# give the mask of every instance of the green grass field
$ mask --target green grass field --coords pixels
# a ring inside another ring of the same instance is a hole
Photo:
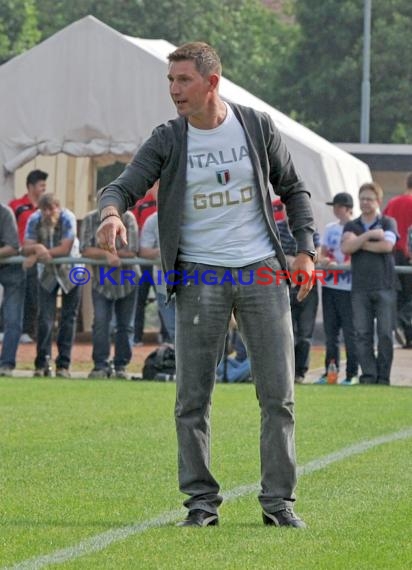
[[[412,436],[378,445],[301,476],[298,484],[296,511],[307,521],[308,531],[263,527],[256,492],[241,492],[222,506],[220,527],[201,529],[175,529],[182,499],[176,485],[176,449],[173,418],[174,384],[162,383],[1,378],[0,383],[0,423],[1,437],[0,480],[0,568],[152,569],[316,569],[411,569],[412,501]],[[298,464],[302,466],[360,442],[400,432],[412,426],[412,389],[371,386],[298,386],[296,391]],[[252,385],[217,385],[212,416],[213,442],[213,470],[225,493],[259,482],[258,438],[259,412]]]

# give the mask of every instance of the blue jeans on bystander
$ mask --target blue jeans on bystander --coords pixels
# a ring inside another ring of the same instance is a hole
[[[76,286],[67,293],[62,292],[62,304],[61,313],[57,336],[57,342],[58,354],[56,360],[56,367],[66,369],[70,368],[71,358],[71,354],[76,328],[76,322],[81,293],[80,288]],[[39,313],[38,318],[37,351],[35,362],[35,368],[40,369],[45,368],[47,361],[47,357],[51,357],[52,339],[56,308],[56,302],[59,286],[57,286],[50,292],[45,289],[39,283],[38,292]]]
[[[109,365],[111,342],[110,325],[113,313],[115,317],[114,342],[114,363],[115,369],[120,369],[128,365],[132,356],[132,352],[134,325],[136,298],[136,288],[134,288],[130,294],[118,299],[110,299],[93,289],[92,296],[94,310],[93,333],[93,354],[94,368],[100,370],[108,369]]]
[[[12,369],[16,367],[16,354],[22,330],[22,325],[24,305],[25,283],[25,274],[21,266],[4,265],[0,267],[0,282],[4,289],[3,294],[3,322],[4,334],[0,359],[0,366]]]

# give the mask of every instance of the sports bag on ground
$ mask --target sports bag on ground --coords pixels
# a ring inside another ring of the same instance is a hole
[[[176,371],[175,358],[175,350],[172,344],[164,344],[149,354],[145,359],[142,374],[143,379],[150,380],[158,380],[162,381],[169,380],[174,380],[174,376]]]

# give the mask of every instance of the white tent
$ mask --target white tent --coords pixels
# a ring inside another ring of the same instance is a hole
[[[72,24],[23,54],[0,66],[0,199],[7,202],[14,194],[14,174],[17,169],[39,155],[55,155],[62,153],[77,157],[90,157],[105,156],[130,158],[155,126],[175,116],[176,112],[168,94],[166,55],[175,49],[173,45],[163,40],[138,39],[122,35],[93,17],[88,16]],[[356,195],[359,184],[371,179],[369,167],[226,79],[222,79],[220,92],[225,98],[268,112],[284,136],[298,170],[312,194],[319,228],[331,219],[331,209],[323,204],[335,193],[344,190]]]

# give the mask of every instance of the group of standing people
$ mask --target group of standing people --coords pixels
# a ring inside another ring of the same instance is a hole
[[[327,270],[339,266],[339,272],[324,273],[321,288],[323,321],[326,348],[325,355],[325,370],[315,384],[328,384],[328,367],[334,362],[338,376],[341,365],[341,333],[343,337],[346,353],[346,372],[340,384],[350,386],[358,384],[390,384],[390,374],[393,357],[394,336],[406,348],[412,348],[412,277],[411,272],[396,276],[394,268],[395,264],[412,269],[412,174],[408,174],[404,194],[391,199],[382,213],[383,189],[374,182],[363,184],[359,190],[360,217],[353,219],[354,199],[348,192],[339,192],[328,205],[332,206],[336,221],[327,224],[322,236],[314,232],[314,243],[319,253],[318,265]],[[303,383],[309,366],[310,349],[318,305],[318,288],[314,286],[303,302],[296,302],[296,288],[291,290],[291,309],[294,332],[295,360],[295,383]],[[288,261],[292,260],[296,245],[290,232],[282,203],[276,199],[273,207],[283,249],[287,255]]]
[[[20,254],[26,256],[23,263],[0,263],[0,282],[3,286],[3,301],[2,305],[4,333],[0,361],[0,376],[7,376],[11,374],[16,365],[16,354],[22,331],[26,334],[37,338],[37,346],[34,376],[42,376],[51,374],[50,364],[52,340],[55,318],[57,293],[61,290],[62,306],[57,340],[58,354],[56,360],[56,376],[68,377],[78,309],[80,300],[80,290],[69,278],[69,272],[72,266],[48,263],[55,257],[78,256],[77,222],[74,214],[61,206],[58,199],[53,195],[46,192],[47,173],[40,170],[31,171],[26,180],[27,194],[21,198],[11,202],[9,206],[0,204],[0,212],[3,222],[0,227],[0,257],[8,257]]]
[[[324,264],[332,263],[345,264],[350,261],[351,272],[345,272],[339,276],[339,290],[330,285],[323,289],[323,310],[327,347],[325,364],[326,370],[332,358],[339,369],[339,344],[338,339],[339,329],[343,329],[347,359],[346,377],[344,383],[350,385],[358,383],[357,372],[359,363],[361,371],[359,382],[367,384],[389,384],[393,353],[394,312],[396,296],[393,249],[398,239],[396,220],[381,214],[380,210],[383,199],[383,189],[375,182],[363,184],[359,190],[359,202],[362,215],[352,220],[353,201],[351,196],[343,193],[335,197],[333,206],[338,222],[326,227],[324,245]],[[376,321],[377,349],[375,352],[375,323]]]
[[[315,384],[327,384],[328,368],[334,362],[338,375],[341,364],[340,341],[342,332],[346,354],[346,373],[340,384],[350,386],[358,384],[390,384],[390,375],[393,358],[394,337],[406,348],[412,348],[412,272],[396,275],[395,264],[412,269],[412,174],[408,174],[404,194],[391,198],[382,214],[383,190],[376,182],[367,182],[360,187],[358,195],[361,215],[353,220],[354,201],[352,195],[346,192],[337,193],[328,205],[332,206],[336,221],[327,224],[322,236],[318,264],[325,269],[341,268],[338,273],[325,274],[322,284],[322,312],[326,347],[325,356],[325,370]],[[301,365],[302,345],[310,345],[316,314],[316,300],[311,311],[305,311],[305,305],[312,295],[315,299],[314,288],[298,309],[294,308],[292,291],[292,316],[295,323],[295,383],[303,383],[306,369]]]
[[[346,378],[343,383],[356,384],[358,363],[361,371],[359,378],[360,383],[389,385],[393,359],[394,331],[398,331],[403,338],[403,348],[412,348],[412,273],[396,275],[395,264],[411,267],[412,249],[407,237],[412,231],[412,174],[408,174],[405,193],[390,200],[382,214],[383,190],[376,182],[364,183],[359,190],[359,200],[361,215],[352,220],[352,199],[349,195],[339,194],[335,197],[334,212],[338,220],[337,224],[330,224],[326,229],[322,262],[344,264],[350,261],[351,272],[342,274],[339,279],[345,289],[337,291],[330,286],[323,287],[323,315],[327,348],[325,364],[326,370],[332,358],[339,365],[339,327],[343,330],[347,359]]]
[[[81,297],[81,289],[74,279],[70,279],[70,271],[81,264],[60,264],[49,263],[55,257],[85,257],[105,261],[104,270],[119,266],[122,258],[133,258],[140,254],[138,228],[135,215],[130,211],[124,213],[123,220],[126,228],[127,246],[119,243],[116,256],[99,248],[96,242],[96,233],[100,220],[97,210],[87,213],[81,224],[79,239],[77,235],[77,223],[74,213],[66,208],[62,208],[57,197],[46,191],[48,174],[40,170],[34,170],[29,173],[26,180],[27,193],[21,198],[12,201],[8,206],[0,203],[0,257],[5,258],[20,254],[26,257],[23,263],[0,263],[0,283],[3,287],[2,317],[4,330],[0,360],[0,376],[10,376],[16,365],[16,353],[23,334],[27,339],[36,339],[37,347],[33,375],[38,377],[52,375],[51,360],[53,336],[56,318],[57,296],[61,297],[61,309],[56,340],[57,352],[55,373],[57,377],[70,378],[71,355]],[[127,378],[126,368],[131,360],[135,322],[137,287],[128,281],[115,286],[107,279],[102,284],[99,275],[99,266],[93,266],[92,292],[93,310],[93,368],[89,374],[90,378]],[[174,322],[170,317],[170,309],[165,308],[170,336],[174,336]],[[128,268],[140,274],[140,266],[134,265]],[[111,360],[111,341],[114,336],[114,356]],[[163,311],[162,303],[159,297],[158,302]]]

